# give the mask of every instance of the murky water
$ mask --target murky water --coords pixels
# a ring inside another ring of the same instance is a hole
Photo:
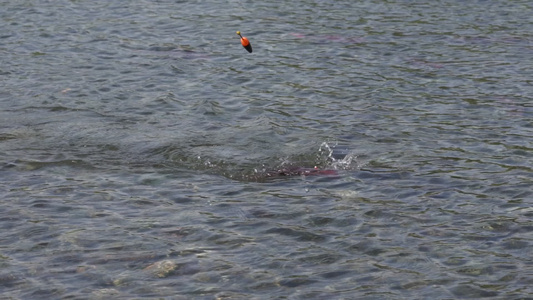
[[[533,185],[533,26],[531,1],[291,1],[209,3],[190,1],[59,1],[1,1],[0,66],[0,291],[6,299],[278,299],[443,299],[466,298],[524,299],[533,297]],[[250,55],[240,44],[237,29],[250,39],[254,52]]]

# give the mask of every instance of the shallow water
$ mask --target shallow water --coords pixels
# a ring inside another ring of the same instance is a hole
[[[134,3],[59,1],[1,1],[0,68],[0,290],[6,299],[129,299],[133,298],[210,299],[429,299],[479,298],[522,299],[533,297],[532,223],[533,113],[533,26],[530,1],[449,1],[445,3],[400,1],[320,1],[207,3],[174,1],[138,1]],[[286,167],[317,168],[337,173],[321,176],[267,176]],[[250,39],[254,52],[249,54],[240,46],[237,29]]]

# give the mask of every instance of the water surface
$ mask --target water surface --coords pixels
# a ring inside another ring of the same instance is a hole
[[[146,299],[150,298],[205,299],[444,299],[467,298],[522,299],[533,297],[532,231],[533,79],[532,8],[530,1],[449,1],[444,3],[400,1],[334,1],[250,2],[140,1],[134,2],[64,1],[1,1],[0,68],[0,290],[6,299]],[[336,175],[268,177],[266,173],[292,166],[336,170]],[[254,52],[249,54],[240,46],[237,29],[250,39]]]

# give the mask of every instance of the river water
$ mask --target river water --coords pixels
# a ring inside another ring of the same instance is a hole
[[[0,290],[3,299],[449,299],[461,298],[527,299],[533,298],[533,86],[533,4],[529,0],[459,1],[229,1],[11,1],[0,1]],[[237,29],[252,42],[253,54],[249,54],[240,44]],[[281,169],[297,170],[287,176],[278,176]],[[316,167],[318,175],[301,174]]]

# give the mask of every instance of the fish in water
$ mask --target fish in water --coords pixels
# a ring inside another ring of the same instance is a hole
[[[286,167],[288,168],[283,168],[276,170],[268,171],[263,175],[270,178],[288,176],[311,176],[332,175],[338,175],[338,171],[331,169],[321,169],[317,167],[312,168],[298,167]]]
[[[255,170],[253,174],[233,174],[228,176],[232,179],[245,181],[260,182],[266,182],[270,181],[279,180],[283,178],[291,177],[304,176],[338,176],[339,174],[337,170],[333,169],[323,169],[316,167],[312,168],[306,167],[291,166],[287,167],[281,167],[278,169],[268,169],[259,171]]]

